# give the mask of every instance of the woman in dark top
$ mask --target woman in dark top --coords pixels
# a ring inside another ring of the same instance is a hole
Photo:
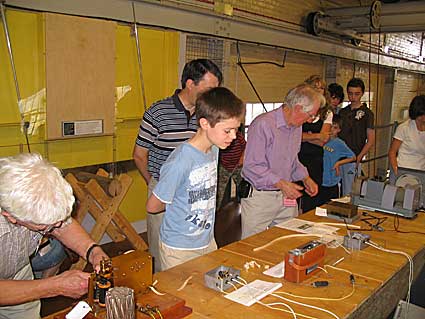
[[[303,130],[301,148],[298,156],[301,163],[307,167],[310,176],[318,185],[320,194],[320,186],[322,185],[323,163],[323,145],[329,140],[333,114],[329,107],[329,103],[328,103],[319,110],[316,118],[312,123],[303,123],[302,130]],[[303,213],[308,211],[322,204],[319,199],[320,198],[319,194],[314,197],[304,194],[301,198],[300,202]],[[323,94],[328,101],[327,91],[325,82],[320,75],[313,75],[306,79],[304,83],[311,85]]]

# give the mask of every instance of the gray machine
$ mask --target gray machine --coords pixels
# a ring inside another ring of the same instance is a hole
[[[380,211],[392,214],[396,214],[408,218],[412,218],[416,216],[418,210],[425,207],[425,172],[417,170],[405,168],[399,168],[398,175],[395,179],[394,183],[383,182],[372,179],[368,179],[361,177],[356,179],[353,186],[352,201],[353,205],[362,206],[371,210]]]

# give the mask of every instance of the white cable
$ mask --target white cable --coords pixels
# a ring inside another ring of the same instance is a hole
[[[247,285],[247,283],[242,282],[236,279],[237,278],[232,278],[231,281],[233,281],[243,286]]]
[[[265,306],[272,309],[286,312],[288,312],[283,309],[277,308],[272,307],[268,304],[263,303],[255,298],[254,297],[250,297],[252,298],[256,301],[255,302]],[[243,278],[240,277],[238,278],[245,282],[242,282],[240,281],[235,278],[233,278],[230,280],[238,283],[243,286],[247,286],[248,287],[248,291],[250,291],[250,287],[249,286]],[[290,306],[284,303],[278,303],[281,304],[288,308],[293,316],[294,319],[297,319],[296,313],[294,311]],[[234,285],[229,282],[229,284]]]
[[[321,224],[331,226],[343,226],[345,229],[345,227],[349,227],[359,229],[361,228],[361,226],[352,224],[339,223],[325,222],[318,222],[318,224]]]
[[[188,283],[193,277],[194,276],[189,276],[184,282],[177,290],[178,291],[180,291],[184,289]]]
[[[293,308],[286,304],[282,302],[278,303],[272,303],[266,304],[258,300],[256,302],[271,309],[280,311],[287,312],[286,310],[274,307],[271,306],[278,305],[282,305],[288,308],[294,319],[297,319],[297,316]]]
[[[390,253],[399,254],[404,256],[408,259],[409,263],[409,271],[408,286],[408,290],[406,298],[406,309],[405,318],[407,318],[408,314],[409,307],[410,301],[411,287],[413,280],[413,260],[411,256],[405,252],[396,250],[390,250],[382,247],[375,243],[371,241],[367,241],[366,244],[379,250]]]
[[[292,302],[296,304],[308,307],[325,312],[332,315],[333,316],[337,319],[341,319],[339,317],[329,310],[314,306],[294,301],[278,295],[274,293],[273,293],[269,295],[271,295],[284,300],[287,301]],[[246,285],[235,279],[233,277],[232,281],[234,281],[242,285]],[[295,314],[294,312],[293,314]]]
[[[297,295],[287,292],[275,292],[275,294],[283,294],[302,299],[318,300],[325,301],[339,301],[344,300],[350,297],[354,294],[355,290],[355,287],[353,283],[352,285],[352,289],[350,293],[342,297],[336,298],[329,298],[309,296],[305,296]]]
[[[317,265],[317,269],[319,269],[326,273],[327,275],[328,272],[325,268],[318,266]]]
[[[343,268],[332,266],[334,265],[329,265],[328,264],[324,265],[325,268],[329,267],[330,268],[345,272],[351,275],[351,274],[357,276],[355,277],[359,277],[371,280],[382,283],[382,280],[377,279],[372,277],[370,277],[356,273],[353,272]]]
[[[289,238],[300,237],[321,237],[324,235],[318,234],[293,234],[289,235],[285,235],[277,238],[266,244],[262,246],[257,247],[253,249],[254,252],[268,247],[272,245],[278,241]]]
[[[247,281],[240,276],[236,276],[236,278],[240,279],[245,285],[248,284]]]
[[[351,252],[345,247],[344,246],[342,243],[338,243],[337,249],[338,248],[340,247],[344,249],[344,250],[347,254],[351,254]]]
[[[333,316],[334,318],[339,319],[340,319],[336,314],[326,309],[318,307],[312,305],[299,302],[295,301],[292,300],[279,295],[274,293],[271,294],[271,295],[286,301],[290,302],[303,306],[318,310],[325,312]]]
[[[160,296],[166,295],[164,294],[166,293],[162,293],[157,290],[152,286],[148,286],[149,290],[150,289],[156,294]]]
[[[230,285],[234,288],[235,291],[238,290],[237,286],[231,282],[229,281],[225,282]]]

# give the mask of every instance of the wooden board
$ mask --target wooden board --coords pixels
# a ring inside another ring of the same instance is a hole
[[[194,310],[191,318],[230,318],[234,319],[275,318],[294,318],[291,314],[267,308],[259,303],[248,308],[225,299],[222,293],[206,288],[204,284],[204,273],[220,265],[224,265],[243,270],[240,276],[249,282],[258,279],[274,282],[283,282],[283,287],[277,290],[303,296],[329,298],[339,298],[350,294],[352,288],[349,278],[349,273],[340,270],[328,269],[328,273],[318,272],[311,278],[300,284],[291,283],[284,280],[270,277],[263,274],[265,264],[271,266],[283,260],[285,252],[312,239],[303,237],[285,239],[265,249],[253,252],[253,248],[266,244],[281,236],[294,233],[283,229],[274,227],[266,231],[224,247],[214,252],[168,270],[154,275],[158,282],[156,286],[159,291],[168,292],[186,300],[186,304]],[[323,308],[333,312],[340,318],[361,319],[387,318],[400,299],[406,296],[407,289],[408,265],[406,257],[381,251],[369,247],[364,250],[347,254],[342,248],[328,249],[324,264],[331,264],[342,257],[346,258],[336,266],[355,274],[355,290],[353,294],[342,301],[307,300],[291,297],[290,299]],[[393,228],[393,217],[387,214],[388,218],[382,225],[386,230],[385,232],[368,232],[374,241],[388,249],[404,251],[414,258],[414,277],[418,274],[425,262],[425,235],[394,233]],[[298,305],[270,296],[261,301],[265,303],[284,302],[290,305],[297,313],[321,319],[333,318],[328,313]],[[407,231],[423,231],[425,216],[421,214],[414,220],[400,220],[400,229]],[[314,221],[335,222],[335,220],[317,217],[309,213],[300,217]],[[324,288],[313,288],[310,283],[317,280],[327,280],[331,284]],[[261,266],[246,271],[243,266],[246,262],[254,260]],[[176,290],[190,275],[192,278],[187,286],[181,291]],[[345,227],[341,225],[340,235],[346,234]],[[287,310],[284,306],[276,307]]]
[[[114,129],[115,87],[115,37],[116,22],[56,14],[45,13],[46,45],[47,127],[47,139],[62,139],[62,121],[92,120],[103,120],[103,134],[112,134]]]
[[[266,244],[279,237],[293,232],[276,227],[238,242],[226,246],[209,254],[192,260],[163,272],[157,273],[153,276],[157,281],[155,287],[159,291],[185,300],[185,305],[193,309],[193,313],[187,318],[250,319],[293,318],[292,314],[269,308],[259,304],[246,307],[224,298],[224,294],[206,287],[204,283],[204,274],[221,265],[229,266],[241,270],[241,277],[250,282],[257,279],[273,282],[280,282],[284,285],[277,291],[314,298],[307,300],[295,297],[284,296],[293,300],[331,311],[339,318],[352,319],[368,319],[387,318],[400,299],[406,296],[409,265],[405,256],[392,254],[369,247],[361,251],[354,251],[349,254],[342,248],[328,249],[324,265],[331,265],[342,257],[345,259],[336,266],[344,270],[326,268],[327,274],[323,271],[315,273],[312,277],[299,284],[287,282],[283,279],[273,278],[263,274],[266,265],[271,266],[282,261],[287,251],[311,240],[311,238],[301,237],[284,239],[264,249],[253,251],[256,247]],[[425,235],[397,233],[393,231],[393,216],[387,215],[387,219],[381,226],[386,230],[382,232],[368,232],[373,241],[388,249],[402,251],[413,257],[415,278],[425,264]],[[319,319],[335,318],[328,313],[285,301],[273,296],[263,298],[262,303],[285,303],[291,306],[301,319],[303,315]],[[422,232],[425,221],[425,215],[421,214],[414,220],[400,219],[400,230]],[[329,219],[315,216],[310,212],[299,217],[313,221],[336,222]],[[326,279],[330,286],[322,288],[313,288],[311,282]],[[244,264],[254,259],[260,265],[245,271]],[[351,272],[355,278],[354,292],[349,276]],[[342,235],[347,233],[343,224],[338,232]],[[338,299],[346,297],[342,300],[319,300],[318,298]],[[178,290],[189,277],[187,284],[183,289]],[[284,311],[288,309],[281,305],[276,305]],[[373,214],[381,217],[386,215],[375,213]]]

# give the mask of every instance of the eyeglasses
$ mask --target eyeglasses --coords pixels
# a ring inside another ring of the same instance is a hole
[[[309,112],[305,112],[309,117],[311,120],[315,120],[317,116],[316,114],[312,114]]]
[[[60,221],[60,222],[50,225],[49,225],[43,230],[37,231],[44,236],[48,234],[49,234],[55,230],[53,229],[60,228],[62,226],[63,222],[64,221]]]

